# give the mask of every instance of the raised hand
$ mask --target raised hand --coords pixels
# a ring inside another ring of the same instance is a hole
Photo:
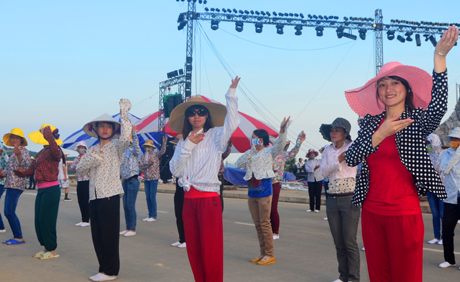
[[[399,115],[398,115],[391,118],[387,118],[382,124],[377,131],[373,134],[372,139],[372,143],[374,148],[387,137],[391,136],[402,130],[407,127],[412,123],[415,121],[411,119],[409,119],[399,120]]]
[[[290,119],[290,115],[287,119],[285,117],[283,120],[280,127],[280,133],[284,133],[285,131],[286,126],[288,123]]]
[[[231,83],[230,88],[235,89],[236,89],[241,78],[237,76],[236,75],[235,79],[232,79],[232,85]]]
[[[302,131],[300,134],[300,142],[303,143],[306,139],[306,134]]]
[[[134,133],[137,129],[138,128],[134,125],[132,125],[132,133]]]
[[[448,54],[457,41],[459,37],[459,29],[454,26],[456,25],[453,25],[448,28],[444,33],[440,41],[437,43],[435,51],[436,53],[444,55],[444,56]]]
[[[192,133],[188,138],[192,143],[197,144],[198,144],[204,139],[205,135],[206,134],[202,133],[196,134],[192,132]]]
[[[345,151],[341,153],[338,158],[339,162],[340,163],[341,163],[345,160],[345,156],[347,151]]]

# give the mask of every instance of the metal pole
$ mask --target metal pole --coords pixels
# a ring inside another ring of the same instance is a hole
[[[186,52],[185,75],[185,98],[189,98],[191,96],[192,82],[192,72],[193,50],[193,27],[195,18],[196,10],[196,1],[188,1],[188,11],[186,16],[187,24],[187,33]]]
[[[382,10],[378,8],[375,12],[375,19],[374,23],[375,27],[375,52],[376,66],[376,76],[383,65],[383,37],[382,33],[383,27],[383,21]]]

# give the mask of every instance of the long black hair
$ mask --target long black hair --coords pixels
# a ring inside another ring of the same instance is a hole
[[[263,143],[266,148],[268,146],[270,141],[269,140],[269,135],[267,131],[263,129],[257,129],[253,131],[253,134],[259,138],[261,138],[263,139]]]
[[[204,106],[200,105],[193,105],[186,109],[186,113],[189,109],[193,110],[198,109],[204,109],[207,113],[207,117],[203,128],[203,132],[207,132],[209,129],[214,127],[209,110]],[[182,132],[183,136],[183,140],[185,140],[193,129],[193,128],[186,114],[184,114],[184,124]]]
[[[411,111],[415,110],[416,108],[413,103],[413,98],[414,94],[413,93],[412,88],[408,81],[398,76],[389,76],[387,77],[393,79],[402,83],[406,90],[406,93],[405,104],[409,109]],[[380,107],[379,100],[378,85],[381,80],[385,78],[381,78],[377,83],[376,97],[377,103]]]

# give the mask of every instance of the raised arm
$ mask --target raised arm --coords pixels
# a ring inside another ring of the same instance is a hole
[[[227,106],[227,113],[225,118],[225,122],[222,130],[217,132],[216,138],[216,142],[219,147],[219,151],[224,151],[226,147],[228,141],[235,130],[237,129],[240,122],[238,111],[238,97],[235,95],[236,89],[241,78],[237,76],[235,79],[233,79],[229,89],[226,95],[225,94]]]
[[[123,155],[126,150],[129,146],[130,142],[130,133],[132,132],[133,128],[130,123],[129,118],[129,111],[131,108],[131,102],[127,99],[121,99],[119,105],[120,103],[120,115],[121,121],[120,138],[119,138],[117,151],[119,160],[123,160]]]
[[[160,152],[157,152],[157,157],[159,158],[165,154],[167,147],[167,138],[165,135],[162,139],[162,144]]]
[[[306,137],[305,133],[302,131],[298,136],[296,143],[296,144],[292,150],[288,152],[283,152],[283,155],[285,155],[285,160],[288,161],[289,161],[295,158],[299,151],[301,144],[305,141]]]
[[[225,152],[223,153],[222,154],[222,160],[224,160],[228,157],[231,152],[232,146],[232,142],[230,139],[227,144],[227,147]]]
[[[254,147],[244,153],[243,155],[239,157],[236,163],[237,167],[241,169],[247,168],[246,167],[247,163],[248,163],[252,156],[256,155],[257,153],[256,149]]]
[[[139,140],[137,134],[137,129],[135,125],[132,126],[132,131],[133,147],[133,156],[135,157],[139,157],[141,150],[139,144]]]
[[[290,116],[286,119],[285,117],[283,120],[280,127],[280,134],[272,148],[268,148],[271,152],[272,158],[274,159],[282,153],[284,148],[286,144],[287,134],[287,129],[289,125]]]

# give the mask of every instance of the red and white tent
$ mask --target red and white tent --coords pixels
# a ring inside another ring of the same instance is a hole
[[[254,130],[259,129],[265,129],[272,138],[277,138],[279,134],[277,130],[271,126],[246,114],[239,112],[240,120],[239,126],[232,135],[231,138],[233,145],[232,153],[243,153],[250,149],[251,145],[250,141]],[[139,134],[147,132],[154,132],[158,131],[158,119],[163,113],[162,111],[158,111],[139,120],[136,124]],[[169,120],[166,119],[165,133],[174,137],[179,134],[175,132],[169,127]],[[200,96],[208,102],[221,104],[221,103],[203,96]]]

